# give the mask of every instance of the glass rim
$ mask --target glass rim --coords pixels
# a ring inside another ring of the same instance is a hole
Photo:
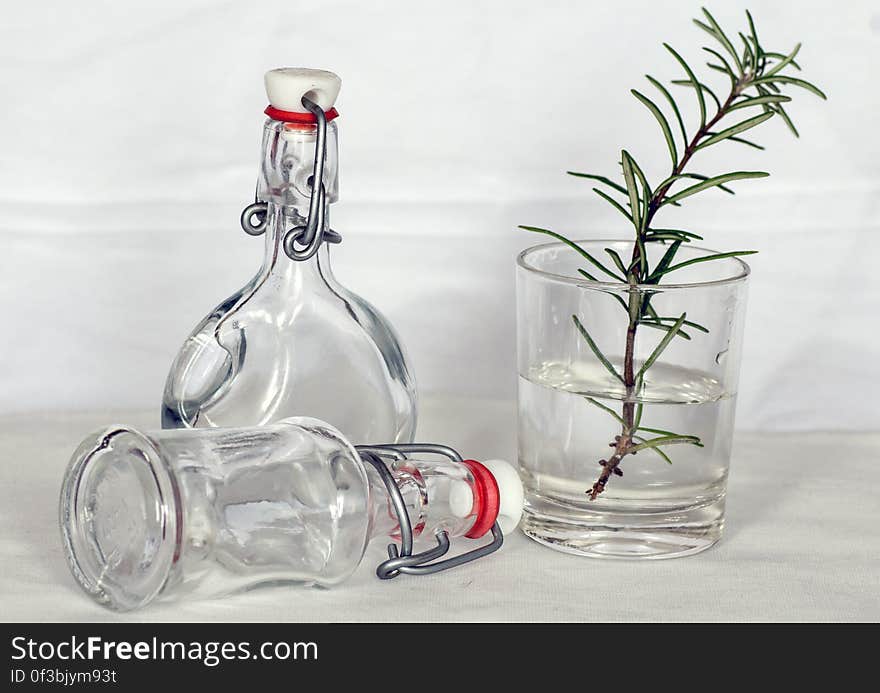
[[[110,425],[92,433],[83,441],[71,460],[63,480],[59,505],[64,554],[72,574],[83,590],[96,602],[115,611],[127,611],[147,604],[160,593],[174,565],[174,557],[180,540],[179,503],[179,491],[165,464],[162,454],[151,438],[133,427],[122,425]],[[140,444],[143,457],[139,462],[146,464],[150,471],[152,484],[145,494],[154,492],[156,500],[171,503],[171,509],[160,516],[161,540],[156,560],[152,562],[144,580],[148,586],[139,590],[136,600],[121,598],[128,590],[115,579],[105,579],[88,564],[94,548],[86,537],[87,529],[80,524],[77,509],[84,484],[88,484],[88,476],[99,459],[96,454],[105,448],[109,439],[128,435]]]
[[[647,291],[711,287],[744,282],[749,276],[751,272],[750,266],[738,256],[730,257],[725,259],[734,260],[739,267],[740,272],[733,276],[723,278],[697,282],[687,282],[663,284],[638,284],[632,285],[621,282],[594,280],[583,277],[577,277],[547,271],[534,266],[526,260],[529,255],[539,250],[554,246],[563,246],[574,252],[565,242],[555,240],[531,246],[518,253],[516,260],[517,265],[528,272],[546,277],[555,281],[583,287],[599,287],[604,289],[627,290],[631,288]],[[633,244],[634,240],[599,238],[597,239],[572,239],[574,243],[622,243]],[[701,246],[687,244],[688,248],[705,252],[710,254],[720,252]]]

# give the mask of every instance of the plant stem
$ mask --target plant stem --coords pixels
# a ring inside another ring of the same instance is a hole
[[[724,116],[733,102],[739,95],[743,87],[742,79],[736,83],[725,101],[718,110],[713,118],[700,128],[685,149],[681,159],[672,171],[672,176],[679,175],[684,171],[685,167],[695,152],[700,142]],[[660,187],[652,196],[644,224],[644,230],[650,229],[650,223],[661,205],[666,194],[674,181],[670,182]],[[638,258],[637,247],[634,251],[634,259]]]
[[[636,393],[635,368],[635,344],[639,322],[646,307],[647,298],[634,286],[648,278],[639,273],[647,266],[647,258],[640,258],[641,249],[647,244],[635,242],[633,250],[628,278],[630,285],[628,305],[629,319],[626,335],[623,369],[625,396],[621,414],[621,433],[611,445],[616,450],[608,460],[601,460],[602,472],[588,493],[591,500],[595,500],[604,490],[612,474],[623,475],[619,465],[628,454],[635,454],[634,449]],[[711,119],[701,126],[687,145],[681,158],[672,170],[670,178],[682,174],[701,142],[727,113],[729,108],[747,85],[752,75],[745,75],[732,85],[729,95]],[[650,200],[641,228],[635,231],[643,240],[657,211],[674,182],[675,178],[655,191]]]
[[[627,329],[626,348],[624,360],[624,381],[626,397],[622,407],[622,428],[621,435],[617,436],[614,444],[615,452],[608,460],[604,461],[603,468],[599,478],[589,492],[591,500],[595,500],[604,489],[612,472],[622,476],[622,472],[617,467],[632,445],[632,437],[634,433],[635,405],[634,397],[635,393],[635,378],[634,357],[635,341],[638,323],[631,318]],[[631,316],[634,310],[641,311],[641,298],[637,290],[633,288],[630,292],[630,298]]]

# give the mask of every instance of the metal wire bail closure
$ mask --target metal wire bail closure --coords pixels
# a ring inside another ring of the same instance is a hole
[[[255,198],[255,202],[245,207],[241,214],[240,221],[241,227],[248,235],[257,236],[261,235],[265,232],[268,220],[268,206],[266,202],[261,202]]]
[[[296,227],[288,231],[283,240],[284,252],[293,260],[302,261],[311,258],[317,251],[323,239],[324,231],[325,188],[323,182],[323,175],[326,156],[326,135],[327,121],[323,109],[304,95],[301,100],[302,105],[315,116],[317,132],[309,209],[307,224],[303,227]],[[303,247],[297,248],[297,243]]]
[[[462,464],[462,457],[453,449],[443,445],[415,444],[369,446],[356,446],[362,459],[376,469],[386,487],[399,524],[401,541],[399,549],[393,542],[387,546],[389,558],[377,566],[376,573],[380,579],[392,579],[402,573],[413,575],[431,574],[462,565],[495,552],[503,545],[503,534],[496,520],[491,527],[492,541],[482,547],[442,560],[438,560],[448,553],[450,546],[449,535],[444,529],[435,534],[437,546],[413,555],[413,528],[401,492],[382,457],[392,457],[398,460],[406,459],[406,453],[417,452],[442,455]]]
[[[303,261],[310,259],[318,250],[322,242],[340,243],[342,239],[338,233],[325,227],[325,201],[326,193],[323,181],[323,175],[326,157],[326,142],[327,116],[321,107],[304,95],[301,100],[302,104],[314,117],[317,130],[313,171],[309,181],[311,189],[308,217],[305,225],[292,228],[285,235],[282,241],[282,246],[286,255],[292,260]],[[251,236],[258,236],[265,232],[268,220],[268,204],[255,198],[255,202],[249,205],[242,211],[240,222],[242,229]],[[335,108],[331,116],[335,118]]]

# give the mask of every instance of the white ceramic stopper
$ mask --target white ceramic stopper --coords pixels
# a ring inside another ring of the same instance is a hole
[[[266,72],[264,79],[269,103],[275,108],[286,111],[304,113],[309,112],[302,104],[302,97],[307,96],[326,111],[333,107],[341,87],[341,79],[335,73],[323,70],[304,68],[278,68]]]
[[[494,476],[498,485],[500,497],[499,512],[497,520],[502,532],[506,534],[512,532],[518,525],[522,515],[524,503],[524,490],[517,469],[507,461],[498,459],[481,462]]]
[[[499,512],[497,520],[504,534],[511,532],[517,527],[522,515],[524,500],[524,493],[522,484],[516,468],[504,460],[497,459],[481,462],[495,478],[499,491]],[[469,485],[462,480],[454,483],[450,489],[449,502],[451,512],[457,517],[466,517],[472,512],[474,499]]]

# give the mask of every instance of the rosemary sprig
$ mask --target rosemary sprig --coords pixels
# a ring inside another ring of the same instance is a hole
[[[643,404],[636,401],[647,373],[676,336],[691,341],[693,332],[709,332],[702,324],[687,320],[686,314],[676,317],[659,316],[650,301],[653,293],[644,289],[644,285],[659,285],[668,275],[695,264],[752,254],[755,250],[739,250],[712,254],[675,262],[680,246],[702,237],[692,232],[673,228],[654,228],[655,217],[665,206],[678,206],[687,198],[714,188],[733,195],[728,183],[767,177],[764,171],[734,171],[710,175],[685,170],[697,153],[726,141],[762,150],[763,146],[741,136],[778,115],[795,136],[799,135],[785,107],[793,99],[782,91],[790,87],[806,90],[825,100],[825,94],[812,83],[784,72],[789,69],[802,70],[797,60],[801,43],[787,53],[765,50],[759,39],[751,13],[746,11],[747,29],[731,40],[708,10],[703,9],[703,17],[693,22],[712,39],[713,45],[702,48],[711,57],[706,67],[725,76],[728,86],[721,96],[705,81],[701,81],[686,60],[669,44],[662,44],[684,72],[684,77],[670,82],[692,92],[699,115],[699,127],[689,136],[679,103],[660,81],[646,74],[649,84],[662,96],[674,118],[674,128],[663,109],[647,95],[633,88],[632,95],[645,106],[659,126],[671,161],[671,172],[653,188],[631,152],[620,151],[621,183],[602,175],[569,171],[570,175],[598,183],[592,190],[625,218],[634,228],[633,256],[625,260],[612,248],[605,249],[608,260],[597,258],[560,233],[539,227],[520,226],[529,231],[546,234],[568,244],[591,265],[578,271],[586,280],[597,281],[595,271],[619,283],[626,289],[627,301],[617,292],[609,291],[625,311],[628,320],[622,374],[601,350],[578,315],[571,316],[577,331],[598,361],[625,387],[621,414],[588,396],[585,401],[611,415],[622,429],[613,441],[614,455],[599,461],[603,471],[588,493],[593,501],[602,493],[612,474],[622,476],[621,460],[642,450],[652,450],[670,464],[672,459],[661,447],[677,444],[703,445],[698,437],[641,426]],[[646,361],[636,370],[635,345],[640,325],[664,333]],[[661,244],[667,248],[654,268],[649,267],[647,244]],[[646,439],[640,432],[656,435]]]

